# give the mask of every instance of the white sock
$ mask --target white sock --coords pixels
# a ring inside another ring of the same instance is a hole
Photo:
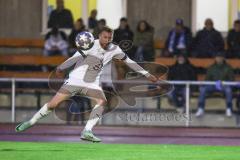
[[[49,114],[49,113],[52,111],[48,109],[47,104],[46,104],[32,117],[29,121],[31,125],[33,125],[38,121]]]
[[[96,105],[93,109],[90,115],[89,120],[88,120],[84,130],[91,131],[92,129],[97,123],[101,117],[104,110],[104,107],[102,106]]]

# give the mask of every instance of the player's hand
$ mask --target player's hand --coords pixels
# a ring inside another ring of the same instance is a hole
[[[158,81],[157,77],[153,76],[155,75],[151,75],[147,77],[148,80],[154,83],[156,83]]]

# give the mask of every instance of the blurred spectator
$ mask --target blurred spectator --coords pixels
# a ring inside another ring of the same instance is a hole
[[[67,107],[67,114],[66,118],[67,120],[67,124],[84,124],[85,119],[85,115],[84,112],[92,111],[91,110],[91,103],[89,99],[90,98],[79,96],[81,95],[76,95],[74,96],[73,96],[69,99],[72,101],[71,106]]]
[[[51,12],[50,17],[48,23],[48,27],[51,28],[55,27],[62,28],[73,28],[73,19],[72,14],[70,10],[64,8],[64,1],[62,0],[56,0],[56,7],[57,5],[56,9]]]
[[[165,51],[164,52],[164,56],[174,56],[180,54],[180,53],[189,54],[189,51],[191,43],[192,38],[192,34],[189,28],[185,27],[182,19],[177,19],[175,28],[174,28],[170,31],[165,45],[166,47]]]
[[[129,40],[133,41],[133,33],[130,28],[128,24],[128,22],[126,18],[121,18],[120,20],[120,24],[119,28],[114,31],[114,35],[113,42],[117,43],[118,44],[123,40]]]
[[[93,9],[90,14],[90,17],[88,19],[88,28],[91,30],[93,30],[96,26],[97,28],[97,24],[98,22],[96,18],[97,16],[97,10],[95,9]]]
[[[83,22],[82,18],[80,18],[75,22],[74,27],[71,32],[69,36],[69,53],[71,57],[76,51],[76,47],[77,48],[75,43],[75,39],[78,33],[85,31],[86,31],[85,25],[84,24],[84,20]]]
[[[45,38],[44,53],[45,56],[59,55],[60,54],[64,56],[68,56],[68,48],[67,37],[65,33],[61,31],[59,31],[57,27],[54,27],[46,36]]]
[[[98,36],[101,29],[105,26],[106,26],[106,20],[104,19],[100,19],[97,24],[97,25],[94,29],[93,34],[96,40],[97,38],[98,40]]]
[[[202,58],[213,57],[219,52],[223,51],[224,49],[224,41],[221,35],[221,33],[214,29],[214,24],[212,20],[211,19],[207,19],[205,22],[205,28],[197,33],[197,34],[194,40],[193,47],[193,56],[196,57]]]
[[[204,114],[205,102],[206,94],[209,94],[213,92],[220,92],[225,94],[226,100],[226,105],[227,107],[226,112],[226,116],[230,117],[231,115],[232,117],[232,90],[230,86],[223,86],[221,82],[222,81],[233,81],[234,79],[234,73],[232,67],[226,62],[224,53],[221,52],[217,54],[215,58],[215,63],[208,68],[206,77],[206,81],[216,81],[216,85],[215,86],[211,85],[201,86],[200,89],[200,93],[198,105],[198,111],[196,112],[196,116],[198,117],[203,115]]]
[[[133,40],[133,35],[134,37],[133,33],[130,28],[128,24],[128,22],[126,18],[121,18],[120,21],[120,25],[114,32],[113,42],[119,45],[119,44],[125,40],[128,41],[126,40],[130,41],[126,43],[131,43]],[[134,54],[134,52],[132,48],[131,48],[132,46],[130,45],[130,48],[129,48],[125,51],[128,56],[132,59]]]
[[[153,27],[152,27],[145,21],[143,20],[139,22],[137,26],[136,32],[134,35],[134,46],[136,47],[136,51],[134,60],[138,62],[149,61],[154,61],[155,54],[154,51],[154,43],[153,39],[154,35],[154,31]]]
[[[177,55],[177,59],[175,64],[174,65],[170,67],[168,77],[169,80],[174,81],[193,81],[197,80],[197,76],[196,74],[195,67],[191,64],[186,56],[186,55],[180,53],[180,54]],[[175,84],[174,89],[169,95],[169,97],[170,99],[177,108],[178,109],[182,111],[184,110],[185,102],[185,96],[186,90],[185,85],[176,85]]]
[[[228,57],[235,58],[240,58],[240,20],[236,20],[234,23],[234,28],[229,31],[228,34],[227,38],[228,50]]]

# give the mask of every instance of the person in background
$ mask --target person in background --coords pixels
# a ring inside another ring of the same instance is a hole
[[[64,8],[64,1],[62,0],[56,0],[56,7],[57,5],[56,9],[51,12],[48,23],[48,28],[52,28],[57,26],[59,28],[73,28],[73,18],[72,14],[70,10]]]
[[[198,109],[196,113],[196,117],[200,117],[200,116],[204,115],[205,101],[206,95],[215,92],[219,92],[224,93],[224,94],[226,98],[226,107],[227,105],[226,114],[227,117],[231,117],[232,115],[232,90],[230,86],[223,86],[221,82],[222,81],[233,81],[234,79],[234,73],[232,67],[227,63],[225,59],[225,55],[223,52],[219,52],[215,57],[215,63],[208,68],[207,70],[206,81],[216,81],[216,85],[205,85],[200,87],[200,92],[198,105]]]
[[[173,81],[196,81],[197,79],[195,68],[189,61],[185,54],[180,53],[180,54],[177,55],[177,58],[176,63],[169,68],[168,80]],[[182,112],[184,109],[185,105],[186,89],[185,85],[175,85],[174,88],[174,90],[168,95],[171,101],[176,108]]]
[[[237,124],[240,128],[240,85],[239,83],[236,87],[237,91],[236,102],[237,114],[236,118]]]
[[[71,57],[76,51],[76,47],[77,48],[75,43],[75,39],[78,33],[85,31],[87,31],[83,20],[82,18],[79,18],[75,23],[74,27],[71,32],[68,39],[69,41],[69,53]]]
[[[96,40],[98,37],[99,33],[102,28],[106,26],[106,20],[104,19],[100,19],[97,24],[98,25],[94,28],[93,32],[93,36],[95,37]]]
[[[169,56],[175,56],[182,53],[187,55],[188,54],[189,54],[192,37],[192,33],[191,33],[190,29],[184,26],[184,23],[182,19],[177,19],[176,22],[175,28],[174,28],[170,31],[165,45],[166,47],[163,55],[168,57]]]
[[[133,37],[134,35],[130,28],[128,24],[127,18],[124,17],[120,19],[120,23],[119,27],[115,30],[114,29],[114,33],[113,42],[118,45],[120,44],[120,48],[121,46],[121,42],[125,42],[124,41],[128,44],[128,43],[133,41]],[[131,58],[133,58],[134,53],[131,45],[129,46],[131,47],[126,50],[127,55]]]
[[[240,20],[236,20],[234,23],[234,28],[229,31],[227,37],[228,53],[228,57],[233,58],[240,58]]]
[[[70,99],[72,102],[70,106],[65,109],[67,109],[66,112],[67,112],[66,116],[67,124],[79,124],[83,125],[85,120],[85,115],[84,113],[90,110],[91,110],[91,103],[89,99],[89,98],[81,96],[82,95],[74,95],[76,96],[72,96]]]
[[[215,57],[216,54],[224,50],[224,41],[222,36],[221,33],[214,28],[214,24],[212,20],[210,19],[206,19],[204,29],[199,31],[196,36],[193,43],[193,51],[192,53],[194,57],[205,58]]]
[[[133,38],[133,33],[130,28],[128,24],[127,18],[124,17],[120,19],[120,23],[119,27],[115,30],[114,29],[114,34],[113,43],[114,41],[117,45],[118,44],[123,40],[131,40],[132,42]]]
[[[90,17],[88,19],[88,27],[90,31],[93,31],[96,26],[97,28],[97,24],[98,22],[96,18],[97,16],[97,10],[95,9],[93,9],[90,14]]]
[[[154,36],[154,31],[153,27],[150,26],[145,20],[141,20],[138,24],[137,27],[136,32],[134,35],[134,41],[133,41],[135,48],[136,46],[136,51],[134,60],[138,62],[148,61],[150,62],[154,61],[155,56],[154,47],[154,40],[153,42]]]
[[[46,35],[45,39],[44,50],[44,54],[45,56],[62,55],[68,57],[68,48],[67,37],[65,33],[61,31],[59,31],[57,27],[53,27],[51,31]]]

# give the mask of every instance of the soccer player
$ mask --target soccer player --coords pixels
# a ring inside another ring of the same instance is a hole
[[[111,43],[112,39],[113,33],[112,29],[105,27],[101,29],[99,35],[99,39],[94,41],[93,47],[88,50],[84,51],[78,51],[71,57],[58,67],[56,71],[57,75],[73,65],[75,65],[74,69],[70,72],[69,77],[65,82],[60,89],[52,99],[47,103],[28,121],[19,124],[16,128],[16,132],[21,132],[33,126],[38,121],[42,118],[46,116],[63,101],[68,99],[73,95],[77,93],[83,94],[89,97],[93,97],[97,102],[91,113],[86,125],[84,129],[81,134],[81,139],[94,142],[100,142],[101,140],[92,133],[92,129],[97,123],[101,117],[107,100],[100,85],[99,80],[103,66],[104,66],[114,59],[122,60],[124,62],[133,70],[146,76],[148,80],[153,82],[157,82],[157,78],[146,71],[135,62],[128,58],[124,52],[116,45]]]

